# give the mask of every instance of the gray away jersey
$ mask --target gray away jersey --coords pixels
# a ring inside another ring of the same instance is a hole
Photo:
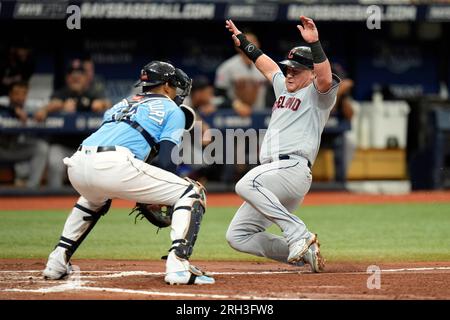
[[[280,154],[296,154],[307,158],[313,165],[319,149],[322,133],[330,114],[331,110],[335,103],[340,80],[334,73],[332,87],[325,93],[320,93],[316,88],[313,81],[310,85],[292,93],[287,91],[285,83],[285,77],[281,71],[274,75],[273,80],[273,84],[276,100],[272,109],[272,114],[270,122],[260,150],[260,163],[266,163]]]

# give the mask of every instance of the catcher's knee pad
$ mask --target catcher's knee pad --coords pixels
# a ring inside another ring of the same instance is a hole
[[[191,255],[199,232],[202,219],[206,209],[206,199],[205,188],[199,183],[190,179],[188,180],[191,184],[180,198],[175,204],[173,214],[172,224],[173,240],[171,249],[169,251],[174,250],[177,257],[188,260]]]
[[[185,205],[186,201],[188,204],[194,202],[194,200],[198,200],[206,210],[206,190],[204,186],[200,183],[199,182],[186,177],[184,179],[191,183],[190,184],[181,196],[179,200],[176,202],[174,206],[175,208],[180,205]]]
[[[66,255],[69,260],[70,258],[95,225],[102,215],[106,214],[111,206],[112,200],[107,200],[104,205],[96,210],[93,210],[87,207],[85,202],[81,198],[75,205],[65,224],[62,236],[61,236],[57,246],[66,249]]]

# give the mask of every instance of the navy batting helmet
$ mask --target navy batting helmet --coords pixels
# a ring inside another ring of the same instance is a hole
[[[300,68],[312,70],[313,68],[313,62],[312,55],[310,47],[304,46],[298,46],[291,49],[286,59],[278,63],[284,66],[294,68]]]
[[[180,69],[174,67],[171,63],[160,61],[152,61],[143,67],[142,71],[141,69],[140,79],[135,85],[135,87],[144,86],[156,86],[161,84],[168,83],[173,87],[177,88],[177,101],[181,101],[190,94],[192,83],[192,79],[188,77],[186,73]]]

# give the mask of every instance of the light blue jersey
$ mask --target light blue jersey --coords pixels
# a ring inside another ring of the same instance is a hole
[[[103,120],[103,125],[95,132],[82,142],[82,146],[120,146],[128,148],[138,159],[145,161],[151,151],[151,147],[141,132],[131,126],[130,123],[137,122],[153,139],[158,145],[161,140],[168,140],[178,145],[181,141],[185,125],[185,116],[182,110],[170,99],[163,95],[153,94],[139,94],[128,99],[124,99],[105,112]]]

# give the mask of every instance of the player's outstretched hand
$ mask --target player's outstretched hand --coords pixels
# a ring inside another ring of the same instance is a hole
[[[296,25],[299,30],[303,38],[306,42],[311,43],[318,41],[319,39],[318,31],[313,20],[310,18],[304,16],[300,16],[300,19],[302,23],[302,25]]]
[[[239,39],[235,36],[242,33],[240,30],[238,30],[234,23],[233,23],[231,19],[227,20],[226,21],[226,27],[232,34],[232,38],[234,42],[235,46],[239,47],[240,43]]]

